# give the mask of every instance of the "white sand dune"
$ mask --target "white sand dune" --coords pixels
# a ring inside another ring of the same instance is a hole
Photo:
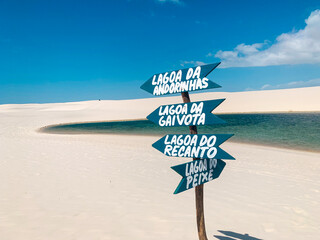
[[[194,196],[194,190],[189,190],[177,195],[172,194],[181,179],[170,167],[187,161],[185,159],[169,158],[150,147],[159,137],[111,135],[61,135],[40,133],[36,130],[46,125],[70,122],[78,122],[144,118],[161,104],[182,102],[179,96],[134,100],[112,101],[92,101],[68,103],[7,105],[0,105],[0,240],[71,239],[162,239],[197,239]],[[236,157],[237,161],[227,161],[227,165],[219,179],[205,184],[205,214],[208,239],[215,239],[213,235],[226,236],[217,230],[228,231],[261,239],[320,239],[320,154],[299,151],[225,142],[222,148]],[[320,86],[311,88],[235,93],[213,93],[195,94],[191,96],[192,101],[228,98],[213,112],[275,112],[298,111],[320,111]]]

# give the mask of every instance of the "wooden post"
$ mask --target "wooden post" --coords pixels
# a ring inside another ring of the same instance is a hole
[[[195,198],[196,206],[197,224],[198,234],[199,240],[207,240],[207,238],[205,226],[204,213],[203,194],[203,188],[204,184],[200,185],[195,187]],[[181,94],[184,103],[188,103],[192,101],[190,101],[189,93],[187,92],[182,92]],[[190,134],[197,134],[197,127],[195,126],[189,126]],[[196,160],[196,158],[193,158],[193,160]]]

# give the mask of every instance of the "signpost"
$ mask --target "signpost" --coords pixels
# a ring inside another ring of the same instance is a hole
[[[147,80],[140,88],[156,96],[168,94],[181,93],[183,104],[161,105],[146,118],[162,127],[179,126],[189,126],[190,134],[170,134],[163,137],[153,144],[153,147],[168,156],[193,158],[193,161],[171,167],[175,171],[183,177],[174,193],[176,194],[195,187],[196,206],[197,224],[199,240],[207,240],[204,217],[203,202],[203,184],[219,177],[226,164],[222,159],[235,159],[218,146],[234,135],[230,134],[197,134],[197,125],[220,124],[226,122],[210,113],[226,99],[195,102],[191,103],[188,91],[194,91],[222,87],[205,77],[216,68],[220,63],[216,63],[206,65],[172,71],[156,74]]]
[[[176,194],[195,187],[217,178],[219,177],[226,164],[225,162],[219,159],[199,159],[201,160],[196,160],[186,163],[170,167],[175,171],[183,177],[181,181],[173,194]]]
[[[178,70],[156,74],[146,81],[140,88],[154,95],[162,95],[169,94],[186,92],[206,89],[217,88],[222,87],[206,78],[207,75],[217,67],[221,63],[214,63],[216,64],[211,64]]]
[[[234,160],[234,158],[230,155],[221,149],[219,146],[228,139],[234,135],[230,134],[217,134],[213,135],[201,134],[194,135],[190,134],[182,134],[180,135],[170,134],[163,137],[153,144],[152,146],[164,154],[168,156],[178,157],[201,158],[231,159]]]
[[[188,103],[181,104],[163,105],[159,107],[149,115],[148,114],[147,119],[161,126],[185,126],[214,124],[218,124],[225,123],[225,121],[217,117],[211,113],[216,107],[222,103],[225,99],[214,100]]]

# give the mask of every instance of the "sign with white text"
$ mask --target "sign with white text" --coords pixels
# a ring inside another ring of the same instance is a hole
[[[226,164],[225,162],[219,159],[199,159],[201,160],[196,160],[186,163],[170,167],[175,171],[183,177],[179,184],[174,193],[175,194],[179,193],[210,181],[219,177],[224,168]]]
[[[158,108],[149,115],[148,114],[147,119],[161,126],[190,126],[212,124],[221,124],[226,122],[212,114],[211,113],[216,107],[222,103],[226,99],[218,99],[216,100],[212,100],[206,101],[185,103],[181,104],[163,105]]]
[[[207,240],[205,226],[203,196],[204,183],[211,181],[219,177],[226,164],[222,159],[227,159],[234,160],[235,158],[220,148],[220,145],[234,135],[232,134],[198,134],[197,127],[210,124],[218,124],[225,123],[225,121],[212,114],[213,110],[222,103],[225,99],[191,102],[189,92],[193,91],[217,88],[222,87],[206,78],[220,63],[210,64],[161,73],[155,74],[146,81],[140,88],[156,96],[170,94],[181,93],[183,103],[162,105],[147,116],[147,119],[162,127],[185,126],[189,126],[190,134],[168,134],[151,145],[167,156],[193,158],[193,161],[170,167],[183,177],[174,193],[176,194],[195,187],[195,196],[197,220],[197,225],[199,240]]]
[[[234,135],[232,134],[217,134],[213,135],[209,134],[184,134],[178,135],[174,134],[170,134],[163,137],[153,144],[152,146],[161,152],[168,156],[175,157],[203,158],[231,159],[233,160],[234,158],[226,152],[219,147],[220,145],[228,139]]]
[[[201,90],[222,87],[206,78],[207,75],[217,67],[221,63],[215,63],[213,64],[208,64],[206,65],[183,69],[156,74],[146,81],[140,88],[152,94],[157,96],[162,95]]]

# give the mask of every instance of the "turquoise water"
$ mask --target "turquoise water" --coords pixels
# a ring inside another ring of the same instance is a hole
[[[256,114],[216,114],[221,118],[227,122],[227,124],[216,125],[198,126],[198,133],[204,134],[227,133],[231,133],[235,134],[229,141],[251,143],[303,150],[320,152],[320,112],[315,113],[302,113]],[[110,122],[88,123],[61,125],[46,128],[42,131],[53,133],[84,134],[121,134],[144,135],[163,135],[171,133],[188,133],[188,127],[160,127],[149,121],[145,120],[139,121]]]

